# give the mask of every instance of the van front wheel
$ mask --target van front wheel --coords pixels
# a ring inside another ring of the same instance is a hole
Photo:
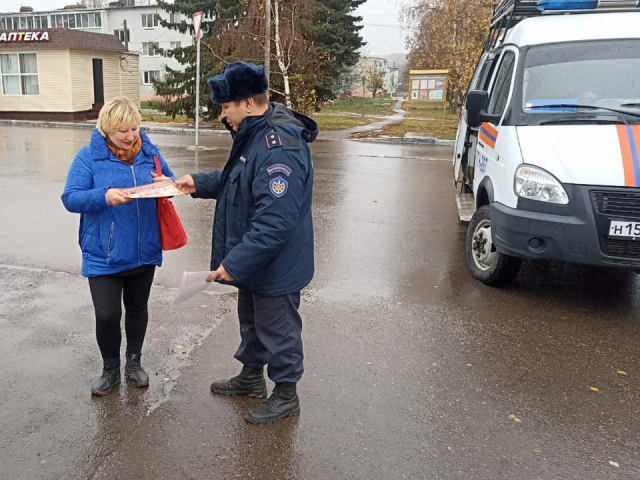
[[[473,276],[484,284],[491,286],[499,286],[510,282],[517,276],[522,262],[521,258],[506,255],[497,251],[492,239],[490,212],[489,206],[485,205],[476,210],[469,225],[466,238],[466,257]]]

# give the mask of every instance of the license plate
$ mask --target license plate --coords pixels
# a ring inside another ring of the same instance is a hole
[[[640,222],[613,221],[610,223],[609,236],[614,237],[629,237],[636,238],[640,239]]]

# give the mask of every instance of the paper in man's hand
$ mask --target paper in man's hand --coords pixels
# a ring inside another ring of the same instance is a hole
[[[190,299],[207,289],[212,284],[205,281],[211,273],[210,271],[202,272],[186,272],[185,270],[179,292],[173,303],[175,304],[183,302]]]

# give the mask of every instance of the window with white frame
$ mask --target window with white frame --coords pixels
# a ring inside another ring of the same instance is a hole
[[[181,18],[180,13],[171,13],[170,16],[170,23],[177,23],[181,22]]]
[[[2,78],[2,87],[4,95],[39,95],[39,86],[37,62],[37,54],[33,53],[27,54],[4,54],[0,55],[0,71]]]
[[[114,29],[114,34],[123,44],[125,41],[130,42],[130,31],[128,28],[126,31],[122,29],[116,29],[115,31]]]
[[[142,27],[145,28],[157,28],[159,25],[159,16],[156,14],[143,14],[141,15],[142,19]]]
[[[14,16],[0,17],[0,30],[34,29],[39,29],[48,28],[48,21],[46,15],[31,15],[29,16]]]
[[[90,12],[88,13],[60,14],[51,15],[51,28],[87,29],[88,28],[102,28],[102,17],[100,12]]]
[[[182,43],[180,42],[170,42],[170,47],[172,50],[177,48],[181,48],[182,47]]]
[[[162,80],[161,76],[161,72],[158,70],[153,70],[149,71],[144,71],[142,72],[142,76],[143,84],[146,85],[152,85],[154,81],[155,82],[158,82]]]
[[[159,48],[157,43],[151,42],[144,42],[142,43],[143,47],[143,56],[150,56],[152,57],[156,56],[160,56],[158,49]]]

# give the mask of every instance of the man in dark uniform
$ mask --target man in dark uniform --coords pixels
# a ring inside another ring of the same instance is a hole
[[[220,74],[208,80],[213,102],[222,106],[222,120],[233,136],[233,144],[228,161],[222,170],[184,176],[177,183],[179,188],[197,198],[217,199],[214,220],[210,280],[238,286],[238,308],[241,342],[235,356],[243,365],[241,373],[228,380],[215,381],[211,385],[212,393],[230,395],[246,395],[263,398],[268,395],[262,367],[266,364],[268,376],[275,384],[271,396],[261,405],[251,410],[245,418],[252,423],[272,423],[301,411],[295,386],[303,374],[302,322],[298,310],[300,303],[300,291],[310,283],[314,273],[314,245],[311,207],[314,172],[308,145],[318,134],[317,124],[309,118],[275,103],[268,103],[266,95],[268,85],[263,67],[236,61],[227,65]]]

